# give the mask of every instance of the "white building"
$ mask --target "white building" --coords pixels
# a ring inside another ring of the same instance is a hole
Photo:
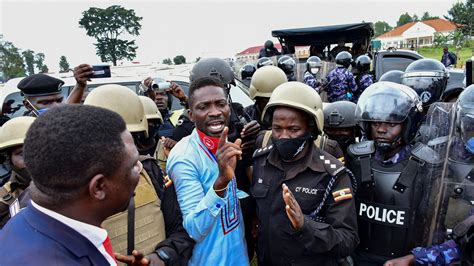
[[[444,19],[433,19],[431,20],[412,22],[408,23],[383,34],[376,38],[376,40],[380,40],[383,49],[386,49],[390,47],[401,48],[414,48],[427,46],[431,46],[433,43],[435,33],[447,35],[456,30],[456,25],[449,21]]]

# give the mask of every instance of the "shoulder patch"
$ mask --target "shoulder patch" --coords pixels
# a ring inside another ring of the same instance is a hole
[[[367,155],[371,154],[375,152],[375,146],[373,141],[364,141],[362,142],[361,142],[349,145],[348,152],[349,150],[349,153],[355,156],[360,156]]]
[[[255,151],[253,155],[253,158],[260,157],[260,156],[268,154],[272,150],[274,146],[272,145],[268,145],[270,146],[267,146],[260,148],[256,150]]]
[[[168,176],[170,175],[166,175],[164,178],[164,183],[163,183],[165,188],[166,188],[170,187],[173,183],[170,177]]]
[[[339,202],[340,201],[349,199],[353,198],[353,196],[350,188],[345,188],[332,192],[332,195],[335,202]]]
[[[179,119],[176,123],[176,126],[181,126],[183,123],[184,122],[183,119]]]

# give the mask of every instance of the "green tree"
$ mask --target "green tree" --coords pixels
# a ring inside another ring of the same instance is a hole
[[[412,18],[413,22],[415,22],[419,21],[419,19],[418,15],[414,14],[413,14]]]
[[[21,77],[26,75],[25,71],[25,67],[23,59],[18,48],[13,45],[13,43],[6,41],[0,35],[0,72],[2,72],[5,80],[6,81],[12,78]]]
[[[141,28],[140,22],[143,18],[136,15],[134,10],[128,10],[118,5],[114,5],[104,9],[92,7],[82,13],[83,16],[79,22],[80,27],[85,29],[88,36],[94,37],[98,43],[93,44],[96,46],[96,54],[101,58],[102,62],[112,62],[114,66],[116,65],[118,60],[126,59],[131,60],[135,59],[137,46],[135,44],[135,40],[127,41],[118,37],[125,35],[138,36]]]
[[[165,58],[167,59],[163,59],[162,62],[163,64],[172,65],[173,63],[171,59],[169,58]]]
[[[460,30],[462,31],[465,36],[474,36],[474,15],[473,17],[474,9],[474,4],[472,0],[467,0],[463,2],[460,1],[454,4],[448,12],[448,14],[445,18],[456,24],[460,26]]]
[[[44,53],[39,53],[35,55],[35,61],[36,67],[40,73],[44,73],[42,72],[43,70],[45,56]]]
[[[28,50],[22,52],[23,58],[26,65],[26,69],[29,76],[30,75],[35,74],[34,65],[35,58],[34,51],[28,49]]]
[[[67,58],[65,56],[61,56],[60,58],[59,65],[59,70],[60,68],[59,72],[64,73],[69,71],[70,67],[69,63],[67,62]]]
[[[450,33],[448,37],[452,42],[455,48],[455,53],[457,58],[459,58],[459,55],[460,51],[464,45],[468,40],[468,39],[464,32],[459,28],[458,29]]]
[[[406,12],[407,13],[403,14],[400,16],[398,21],[397,22],[397,27],[401,26],[403,25],[414,21],[412,17],[413,16],[411,16]]]
[[[442,46],[446,45],[449,40],[449,36],[438,32],[435,32],[434,34],[433,45],[436,47],[442,47]]]
[[[186,60],[184,56],[182,55],[178,55],[174,57],[173,60],[173,61],[175,65],[185,64],[186,62]]]
[[[47,65],[43,65],[41,69],[40,73],[48,73],[49,71],[49,67],[48,69]]]
[[[432,16],[428,13],[430,12],[424,12],[421,18],[421,21],[423,21],[435,19],[439,19],[439,17],[437,16]]]
[[[391,30],[392,30],[392,28],[387,22],[383,21],[376,21],[374,25],[375,33],[375,37],[382,35],[382,34]]]

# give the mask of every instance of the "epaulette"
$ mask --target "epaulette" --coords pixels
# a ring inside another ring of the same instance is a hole
[[[0,189],[0,202],[8,206],[12,203],[15,199],[12,194],[11,187],[10,188],[11,182],[9,181],[3,185]]]
[[[422,143],[416,143],[414,147],[412,148],[411,153],[412,156],[421,161],[427,162],[431,164],[435,165],[443,163],[443,160],[442,156],[440,156],[438,152],[431,148],[427,145]]]
[[[270,153],[274,146],[272,145],[268,145],[270,146],[267,146],[260,148],[256,150],[255,151],[253,155],[253,158],[256,158],[260,156],[265,155],[269,153]]]
[[[373,141],[364,141],[362,142],[356,143],[349,145],[348,149],[348,153],[353,156],[355,157],[373,154],[375,151],[375,146]]]
[[[345,173],[346,169],[342,162],[332,156],[326,152],[321,152],[319,156],[320,161],[321,160],[324,167],[327,173],[332,176],[337,176],[343,173]]]

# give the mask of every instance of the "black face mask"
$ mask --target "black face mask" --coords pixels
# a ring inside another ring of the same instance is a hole
[[[340,145],[344,152],[345,152],[348,146],[355,143],[355,138],[354,136],[342,135],[329,135],[328,133],[328,137],[331,139],[336,141]]]
[[[276,139],[272,137],[272,142],[274,145],[280,156],[283,160],[288,161],[294,158],[299,154],[302,152],[307,141],[311,139],[311,135],[309,133],[297,138],[290,138]]]

